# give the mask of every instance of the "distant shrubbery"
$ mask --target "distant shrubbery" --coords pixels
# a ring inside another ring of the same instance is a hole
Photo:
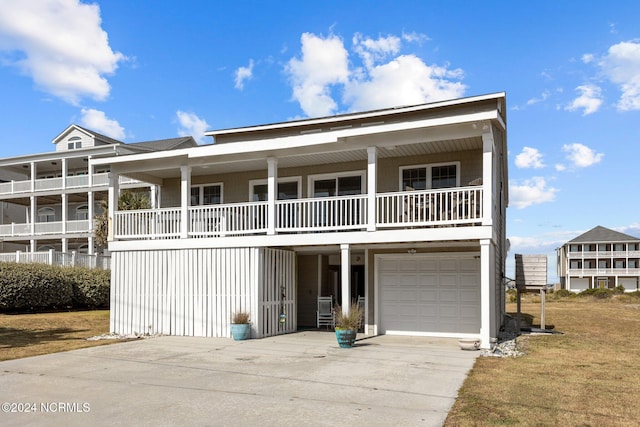
[[[107,308],[109,304],[110,278],[110,271],[72,267],[62,267],[39,264],[0,263],[0,311],[19,311],[76,308]]]

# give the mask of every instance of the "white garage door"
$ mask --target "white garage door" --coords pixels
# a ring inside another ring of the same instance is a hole
[[[619,278],[619,285],[623,286],[624,287],[626,291],[636,291],[637,289],[638,279],[636,278]]]
[[[480,261],[472,255],[447,254],[447,256],[416,255],[379,257],[377,263],[379,298],[379,314],[381,333],[397,333],[417,335],[441,335],[461,333],[480,333]]]
[[[580,291],[585,290],[589,288],[589,278],[571,278],[570,281],[570,286],[572,291]]]

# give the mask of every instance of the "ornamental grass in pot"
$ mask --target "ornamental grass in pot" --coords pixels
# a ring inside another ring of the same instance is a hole
[[[335,310],[335,332],[338,343],[341,348],[348,348],[353,347],[356,338],[357,332],[361,324],[363,316],[363,310],[358,303],[352,303],[349,308],[348,312],[344,311],[341,306],[337,306]]]

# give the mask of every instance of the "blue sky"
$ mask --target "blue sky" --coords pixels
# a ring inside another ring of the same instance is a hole
[[[441,100],[503,91],[507,92],[510,192],[507,231],[511,244],[507,274],[513,274],[513,254],[540,253],[549,255],[549,282],[556,281],[554,248],[599,224],[640,238],[640,206],[637,189],[640,148],[640,1],[533,1],[325,1],[319,2],[110,0],[90,3],[73,0],[0,0],[0,157],[51,151],[53,138],[74,122],[128,143],[190,134],[205,144],[204,131]]]

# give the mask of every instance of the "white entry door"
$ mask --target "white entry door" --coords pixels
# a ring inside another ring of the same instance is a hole
[[[479,257],[469,254],[460,254],[449,253],[434,255],[409,255],[381,256],[377,258],[376,270],[379,296],[378,313],[380,332],[390,334],[446,336],[458,334],[479,333],[481,320],[480,285],[480,266]]]

